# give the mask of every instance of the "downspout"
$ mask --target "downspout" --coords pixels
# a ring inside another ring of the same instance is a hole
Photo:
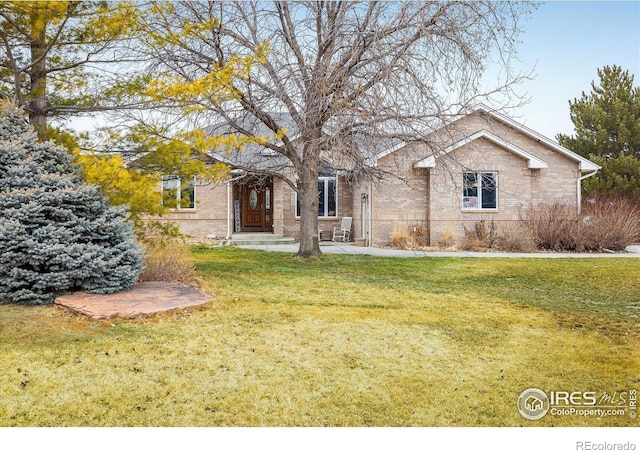
[[[232,205],[231,186],[233,179],[229,179],[226,184],[227,186],[227,234],[225,238],[228,241],[231,237],[232,233],[231,229],[232,225]]]
[[[372,247],[373,234],[372,231],[372,205],[373,201],[372,194],[372,183],[373,182],[369,181],[368,186],[368,237],[368,247]]]
[[[581,204],[582,200],[581,195],[581,182],[585,179],[590,177],[594,175],[599,171],[597,170],[594,171],[588,174],[578,178],[577,183],[577,189],[578,209],[578,213],[582,212],[581,211]]]
[[[361,221],[361,233],[360,237],[366,239],[367,239],[367,224],[366,219],[367,221],[368,201],[369,203],[368,197],[366,193],[361,193],[361,202],[359,203],[360,207]],[[365,199],[366,196],[366,201]]]

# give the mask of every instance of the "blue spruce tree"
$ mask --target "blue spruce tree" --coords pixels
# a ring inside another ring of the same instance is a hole
[[[50,142],[39,142],[36,134],[26,121],[22,111],[9,102],[4,102],[0,107],[0,302],[20,302],[36,304],[52,303],[59,293],[82,290],[94,293],[111,293],[128,288],[135,283],[142,269],[142,251],[136,242],[131,224],[127,220],[126,210],[111,207],[96,186],[84,183],[67,150]]]

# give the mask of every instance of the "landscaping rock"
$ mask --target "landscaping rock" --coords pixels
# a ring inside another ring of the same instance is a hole
[[[159,312],[190,307],[205,304],[215,299],[215,297],[177,283],[155,282],[146,282],[136,284],[129,289],[114,294],[91,294],[84,292],[77,292],[73,294],[61,296],[56,299],[55,303],[89,316],[95,319],[110,319],[118,317],[128,319],[140,316],[147,316]]]

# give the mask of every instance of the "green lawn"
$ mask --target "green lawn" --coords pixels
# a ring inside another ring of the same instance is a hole
[[[638,426],[640,420],[627,417],[560,417],[549,414],[535,423],[522,418],[515,407],[518,396],[525,388],[567,391],[621,392],[640,388],[640,259],[490,259],[440,258],[406,259],[329,255],[305,262],[285,254],[225,248],[192,250],[203,290],[216,295],[217,301],[203,307],[136,320],[93,321],[55,306],[39,307],[0,305],[0,425],[9,426],[603,426]]]

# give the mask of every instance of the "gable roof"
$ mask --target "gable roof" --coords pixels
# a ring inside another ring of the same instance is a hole
[[[253,168],[257,171],[275,171],[284,167],[294,168],[287,158],[275,150],[256,142],[248,142],[232,148],[209,149],[209,156],[232,167]],[[369,164],[375,164],[381,153],[405,145],[405,141],[395,137],[374,137],[369,135],[359,134],[357,132],[352,134],[345,145],[350,145],[357,147]],[[241,129],[247,134],[266,138],[270,144],[278,146],[282,144],[272,130],[254,116],[245,113],[232,118]],[[290,141],[297,141],[301,136],[300,131],[292,117],[287,112],[268,112],[276,124],[286,131],[286,135]],[[222,120],[205,128],[207,135],[241,135],[244,133]],[[322,158],[329,161],[331,158]]]
[[[291,165],[285,157],[271,149],[256,142],[248,142],[231,148],[209,149],[209,156],[232,167],[249,168],[256,172],[269,172],[278,171]],[[249,114],[242,114],[232,118],[239,127],[251,135],[265,138],[272,144],[278,144],[273,131],[257,119]],[[298,129],[290,115],[278,112],[270,112],[272,119],[283,129],[287,130],[287,134],[291,140],[298,138],[299,133]],[[209,136],[218,135],[226,136],[231,135],[244,135],[224,120],[222,120],[203,129]]]
[[[233,166],[255,166],[257,170],[275,170],[290,165],[285,157],[257,143],[247,143],[242,150],[236,149],[232,151],[212,150],[210,153],[212,157]],[[601,167],[520,123],[503,114],[499,113],[485,105],[481,104],[473,108],[469,114],[478,113],[485,114],[570,159],[578,164],[580,171],[598,171]],[[462,146],[481,138],[487,139],[507,150],[527,160],[528,167],[532,169],[542,169],[548,167],[548,163],[517,146],[503,139],[487,130],[483,129],[455,143],[444,149],[437,155],[430,156],[415,163],[414,168],[428,168],[435,167],[436,159],[440,156],[454,151]],[[411,142],[395,138],[379,140],[372,145],[365,145],[369,156],[368,162],[374,166],[382,158],[403,148]],[[258,136],[268,136],[274,133],[254,118],[244,115],[237,118],[242,127]],[[270,114],[280,126],[284,126],[290,139],[296,139],[299,135],[299,131],[291,117],[286,113],[279,112]],[[208,134],[230,134],[239,133],[223,121],[206,128]],[[434,132],[447,128],[462,117],[458,117]]]
[[[481,104],[472,109],[470,114],[477,113],[484,113],[501,122],[515,129],[524,135],[539,142],[557,152],[578,163],[580,171],[598,171],[601,167],[585,158],[577,154],[548,138],[503,114],[498,113],[485,105]],[[450,146],[443,150],[444,155],[470,142],[482,137],[490,140],[504,148],[527,159],[530,168],[541,168],[548,167],[547,163],[529,153],[514,145],[485,130],[480,131]],[[414,167],[434,167],[436,156],[432,156],[418,161]],[[404,143],[391,147],[377,155],[377,160],[394,152],[409,144],[409,142]],[[452,121],[452,123],[459,119],[459,118]]]
[[[445,155],[456,150],[461,147],[478,139],[482,138],[486,139],[515,154],[522,157],[528,161],[528,168],[533,169],[540,169],[549,167],[547,163],[528,152],[483,129],[460,141],[444,149],[438,156]],[[414,168],[433,168],[436,164],[436,156],[432,155],[415,163]]]
[[[474,112],[482,112],[488,114],[518,130],[529,137],[538,141],[578,163],[581,171],[589,171],[600,170],[600,166],[562,146],[554,141],[540,134],[520,123],[504,115],[492,110],[488,107],[486,105],[480,104],[473,109]]]

